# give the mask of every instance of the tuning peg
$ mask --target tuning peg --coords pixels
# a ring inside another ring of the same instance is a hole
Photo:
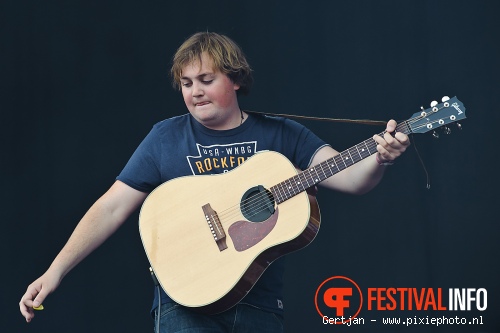
[[[447,96],[443,96],[442,98],[442,102],[446,102],[447,101],[451,99]]]
[[[438,106],[437,108],[438,102],[436,101],[432,101],[430,104],[433,112],[437,112],[439,111]]]
[[[434,130],[432,134],[435,139],[439,139],[439,134],[435,131]]]
[[[458,129],[461,130],[462,130],[462,125],[460,123],[456,123]]]
[[[426,114],[424,107],[422,106],[420,107],[422,111],[421,114],[422,117],[426,117],[427,116],[427,112]]]
[[[443,132],[448,135],[449,134],[451,133],[451,129],[449,127],[445,126],[444,128],[443,126]]]

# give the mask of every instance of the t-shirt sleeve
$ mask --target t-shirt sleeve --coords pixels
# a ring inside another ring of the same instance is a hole
[[[148,193],[162,183],[161,178],[160,166],[161,156],[161,141],[157,131],[154,126],[150,132],[140,144],[116,179],[121,181],[131,187],[142,192]]]
[[[317,151],[321,148],[329,145],[326,143],[310,130],[304,126],[292,120],[285,119],[284,123],[283,140],[285,144],[285,155],[298,167],[303,170],[310,166],[312,159]]]

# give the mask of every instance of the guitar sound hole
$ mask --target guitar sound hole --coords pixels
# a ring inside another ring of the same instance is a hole
[[[240,208],[243,215],[248,221],[255,222],[261,222],[266,220],[275,212],[274,203],[275,205],[274,199],[272,193],[263,187],[264,186],[259,185],[251,188],[245,192],[241,200],[240,204]]]

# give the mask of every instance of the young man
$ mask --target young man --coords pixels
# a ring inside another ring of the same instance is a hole
[[[28,323],[34,316],[33,307],[39,306],[49,294],[53,292],[67,273],[110,236],[145,199],[148,193],[165,181],[182,176],[227,172],[257,152],[267,150],[280,152],[302,170],[339,154],[302,125],[284,118],[261,116],[246,113],[239,108],[237,93],[248,93],[252,81],[251,70],[239,47],[227,37],[213,33],[204,32],[195,34],[183,43],[174,56],[172,71],[174,85],[180,89],[189,113],[157,123],[138,148],[112,186],[88,211],[77,226],[66,244],[45,273],[30,285],[20,301],[20,310]],[[155,294],[154,310],[161,299],[161,332],[176,332],[181,330],[193,332],[219,332],[233,329],[239,332],[278,332],[282,330],[282,304],[281,300],[283,265],[282,260],[277,260],[265,272],[250,292],[238,305],[218,315],[201,315],[176,304],[162,291],[161,295]],[[392,120],[387,123],[387,133],[382,136],[375,135],[373,139],[378,143],[377,153],[325,180],[320,185],[338,191],[360,194],[371,190],[382,178],[386,164],[393,161],[405,151],[409,144],[409,139],[404,133],[394,133],[397,124]]]

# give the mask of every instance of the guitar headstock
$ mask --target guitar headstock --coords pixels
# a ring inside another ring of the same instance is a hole
[[[442,98],[442,103],[432,102],[431,107],[420,112],[413,114],[411,118],[406,121],[411,133],[424,133],[461,120],[466,118],[465,113],[466,107],[456,97],[450,98],[446,96]],[[445,126],[445,131],[449,132],[449,128]]]

